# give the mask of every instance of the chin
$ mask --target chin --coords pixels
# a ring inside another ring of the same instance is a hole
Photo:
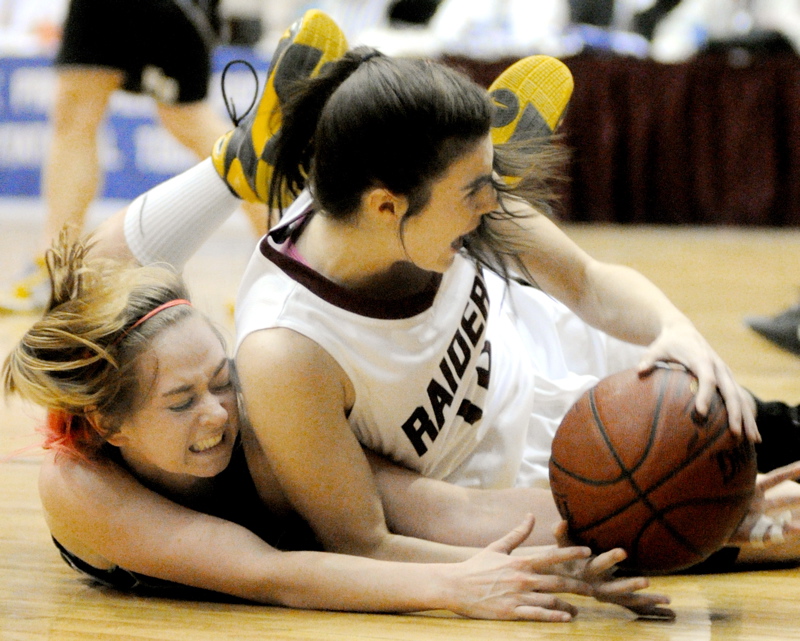
[[[199,462],[194,466],[195,470],[194,473],[196,477],[211,478],[221,473],[229,466],[232,456],[232,446],[228,446],[224,451],[216,452],[214,458]]]
[[[438,267],[432,270],[439,273],[443,273],[447,271],[452,266],[455,261],[455,259],[459,252],[455,251],[453,253],[446,255],[440,263]]]
[[[230,462],[230,456],[223,462],[200,466],[196,466],[192,473],[196,478],[212,478],[223,472],[228,466]]]

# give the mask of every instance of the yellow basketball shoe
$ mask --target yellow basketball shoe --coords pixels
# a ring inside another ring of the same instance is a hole
[[[44,258],[40,256],[33,261],[16,280],[0,292],[0,313],[41,313],[49,303],[51,290],[49,274]]]
[[[343,56],[348,47],[345,35],[334,21],[320,10],[309,10],[284,33],[274,53],[267,77],[266,85],[256,107],[234,129],[218,139],[212,152],[212,161],[217,171],[236,195],[249,202],[266,202],[274,164],[274,144],[281,125],[280,106],[293,82],[318,75],[326,64]]]
[[[572,94],[574,84],[572,74],[566,65],[558,59],[543,55],[535,55],[520,60],[502,72],[489,88],[489,93],[496,106],[491,132],[493,144],[500,145],[510,142],[543,139],[553,134],[563,118]]]

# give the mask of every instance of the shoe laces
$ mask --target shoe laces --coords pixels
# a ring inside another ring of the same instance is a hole
[[[253,65],[249,61],[238,59],[227,62],[221,75],[221,90],[223,99],[228,115],[235,127],[238,127],[241,121],[248,116],[255,106],[259,93],[259,82],[257,73]],[[255,83],[255,90],[250,104],[242,116],[238,116],[236,112],[236,107],[232,97],[229,97],[226,87],[226,77],[229,70],[233,65],[244,65],[249,69],[253,76]]]

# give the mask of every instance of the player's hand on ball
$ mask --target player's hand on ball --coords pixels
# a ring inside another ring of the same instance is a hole
[[[681,364],[694,374],[698,382],[695,408],[702,417],[708,414],[712,399],[718,389],[727,409],[730,429],[732,433],[738,436],[743,434],[751,442],[760,442],[760,437],[755,420],[755,411],[751,395],[737,383],[730,369],[688,319],[664,328],[659,336],[648,348],[639,365],[639,372],[643,375],[649,372],[661,361]]]
[[[573,577],[556,574],[553,570],[561,565],[587,558],[591,551],[585,547],[560,548],[549,546],[527,556],[509,556],[531,533],[534,520],[531,514],[524,523],[465,562],[445,565],[445,571],[453,572],[452,583],[454,603],[447,608],[462,616],[490,619],[519,619],[554,622],[568,622],[577,614],[577,607],[553,595],[559,593],[591,595],[593,588],[586,582]]]
[[[674,611],[666,607],[670,602],[669,596],[657,594],[644,594],[639,591],[649,588],[649,581],[644,577],[613,578],[618,565],[628,557],[623,549],[617,548],[580,561],[574,561],[566,565],[565,569],[592,587],[592,596],[599,601],[615,604],[624,607],[640,617],[645,617],[672,620],[676,617]],[[562,521],[556,528],[554,534],[560,546],[573,545],[568,536],[566,521]]]

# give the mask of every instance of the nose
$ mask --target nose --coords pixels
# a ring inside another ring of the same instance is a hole
[[[495,195],[491,194],[486,196],[479,204],[478,210],[478,218],[481,218],[493,212],[497,211],[499,203]]]
[[[481,214],[481,217],[485,216],[493,212],[498,211],[499,203],[496,197],[493,195],[488,197],[484,208]]]
[[[211,426],[218,426],[224,424],[228,419],[228,410],[220,397],[211,393],[207,393],[204,397],[201,409],[201,421],[204,425]]]
[[[480,218],[497,210],[499,206],[498,194],[493,186],[488,185],[481,191],[480,198],[476,204],[476,210]]]

